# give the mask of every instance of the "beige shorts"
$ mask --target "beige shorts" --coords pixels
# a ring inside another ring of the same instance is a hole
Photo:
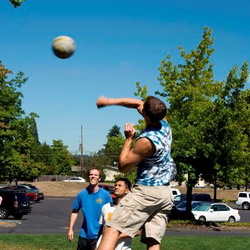
[[[134,185],[131,193],[129,193],[121,200],[113,214],[110,222],[110,226],[116,229],[121,232],[126,234],[131,237],[135,236],[138,230],[142,229],[141,240],[143,243],[145,238],[153,238],[160,243],[165,233],[168,217],[167,217],[173,205],[172,200],[172,192],[170,186],[145,186],[136,184]]]

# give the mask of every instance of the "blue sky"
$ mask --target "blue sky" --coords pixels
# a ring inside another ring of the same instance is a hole
[[[165,0],[135,0],[131,1],[113,0],[27,0],[18,8],[14,9],[8,0],[1,0],[0,5],[0,21],[1,25],[0,52],[0,59],[6,67],[16,73],[22,70],[29,79],[22,89],[24,97],[22,106],[26,113],[35,112],[41,117],[37,121],[40,141],[51,145],[53,140],[61,139],[71,152],[78,152],[81,138],[81,126],[83,126],[83,144],[84,154],[89,154],[100,150],[106,142],[106,136],[113,125],[118,125],[122,132],[125,122],[137,123],[140,116],[136,111],[119,107],[110,107],[98,110],[95,104],[97,97],[104,95],[110,97],[134,97],[136,81],[148,86],[149,94],[161,89],[157,78],[159,74],[158,70],[161,60],[170,54],[175,64],[180,61],[178,46],[183,46],[186,52],[196,48],[202,37],[204,27],[208,26],[213,30],[214,44],[215,51],[212,58],[216,80],[224,80],[232,66],[241,67],[244,61],[250,61],[250,0],[212,0],[208,1],[192,0],[169,1]],[[61,35],[71,36],[75,41],[77,46],[74,56],[65,60],[59,59],[52,54],[51,45],[54,38]]]

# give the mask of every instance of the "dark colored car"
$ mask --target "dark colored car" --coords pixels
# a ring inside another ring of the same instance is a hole
[[[212,199],[210,195],[209,194],[199,193],[194,193],[196,194],[192,194],[192,201],[199,201],[212,202]],[[184,201],[186,201],[187,195],[181,194],[182,195],[178,195],[174,197],[174,201],[173,202],[175,206]]]
[[[194,217],[192,213],[188,213],[185,211],[179,210],[174,206],[173,206],[168,217],[169,219],[169,221],[174,220],[194,220]]]
[[[31,184],[27,183],[23,183],[19,185],[27,186],[36,191],[39,192],[39,189],[35,186]]]
[[[5,219],[12,215],[15,219],[20,219],[25,215],[26,215],[31,212],[30,202],[27,196],[22,192],[11,190],[0,190],[1,201],[0,208],[0,219]]]
[[[177,205],[176,206],[177,209],[181,211],[186,211],[187,201],[184,201],[182,202]],[[191,209],[193,209],[197,206],[204,202],[205,201],[191,201]]]
[[[34,190],[27,186],[21,185],[14,185],[10,186],[7,186],[0,189],[1,190],[14,190],[22,192],[26,194],[29,199],[29,201],[34,203],[35,202],[39,202],[39,201],[44,199],[44,194],[39,192],[36,190]]]
[[[19,186],[23,186],[27,188],[28,188],[28,190],[32,189],[33,191],[37,192],[37,196],[39,197],[35,200],[37,202],[45,199],[44,193],[40,192],[38,188],[35,186],[31,184],[26,183],[24,184],[19,184]]]

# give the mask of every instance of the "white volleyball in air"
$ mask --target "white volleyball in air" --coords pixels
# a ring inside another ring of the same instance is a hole
[[[62,59],[66,59],[72,56],[75,51],[76,47],[75,41],[70,37],[68,36],[59,36],[55,38],[52,43],[52,49],[54,53],[58,58]]]

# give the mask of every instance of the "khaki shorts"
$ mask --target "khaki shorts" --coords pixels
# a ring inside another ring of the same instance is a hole
[[[116,229],[121,232],[126,234],[131,237],[135,236],[138,230],[142,229],[141,240],[143,243],[145,238],[153,238],[160,243],[163,236],[164,236],[168,219],[167,215],[168,215],[173,205],[172,200],[172,192],[170,186],[145,186],[136,184],[134,185],[131,193],[129,193],[121,200],[113,214],[110,222],[110,226]]]

